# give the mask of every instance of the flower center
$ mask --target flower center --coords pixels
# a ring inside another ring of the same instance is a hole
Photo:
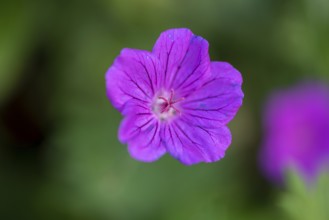
[[[177,103],[178,103],[185,99],[183,98],[175,99],[174,92],[172,89],[170,93],[167,92],[161,93],[161,95],[155,97],[155,99],[152,106],[153,113],[162,121],[164,121],[172,118],[176,115],[181,113],[177,105]]]

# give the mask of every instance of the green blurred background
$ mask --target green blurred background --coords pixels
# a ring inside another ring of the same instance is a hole
[[[290,85],[305,79],[328,80],[329,58],[329,0],[237,0],[227,1],[205,0],[96,0],[92,1],[36,0],[2,0],[0,10],[0,219],[116,219],[159,220],[206,219],[283,219],[287,218],[276,201],[282,191],[265,179],[259,169],[257,158],[262,138],[261,125],[262,106],[272,90]],[[202,164],[186,167],[167,155],[153,164],[138,162],[130,158],[125,146],[118,142],[117,132],[121,117],[108,101],[105,94],[104,74],[123,47],[151,50],[160,32],[173,27],[186,27],[209,41],[211,60],[228,61],[242,72],[244,80],[243,89],[245,93],[244,105],[230,125],[233,135],[233,142],[224,159],[214,164]]]

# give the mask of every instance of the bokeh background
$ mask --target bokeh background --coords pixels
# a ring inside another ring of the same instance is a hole
[[[274,90],[287,87],[301,80],[315,79],[327,82],[329,75],[329,1],[325,0],[236,0],[230,1],[198,0],[96,0],[92,1],[36,0],[2,0],[0,8],[0,219],[77,219],[81,220],[116,219],[158,220],[206,219],[290,219],[279,198],[286,197],[287,190],[266,180],[259,168],[258,155],[262,139],[262,110],[268,96]],[[228,61],[242,72],[244,80],[243,88],[245,95],[244,104],[233,121],[229,125],[233,134],[233,142],[224,159],[214,164],[202,164],[186,167],[167,155],[155,163],[141,163],[130,158],[125,146],[118,142],[117,132],[121,117],[108,101],[105,94],[104,74],[123,47],[151,50],[160,32],[173,27],[186,27],[209,41],[211,60]],[[286,199],[290,205],[293,200]]]

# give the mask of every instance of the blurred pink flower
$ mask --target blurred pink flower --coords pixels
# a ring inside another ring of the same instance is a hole
[[[329,88],[323,84],[317,83],[305,83],[284,91],[277,92],[270,98],[265,109],[264,120],[264,138],[260,156],[261,166],[267,176],[272,180],[276,182],[282,183],[287,169],[294,169],[304,178],[306,182],[312,182],[317,176],[322,169],[327,169],[329,162]]]

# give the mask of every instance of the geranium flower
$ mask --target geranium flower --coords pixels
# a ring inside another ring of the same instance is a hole
[[[235,115],[242,103],[243,95],[241,89],[242,79],[240,73],[229,64],[224,62],[211,62],[208,53],[208,42],[204,39],[195,35],[188,29],[171,29],[162,33],[156,43],[152,52],[133,49],[123,49],[106,74],[106,85],[107,95],[114,107],[120,111],[124,117],[119,130],[119,138],[121,142],[128,144],[128,150],[132,157],[140,161],[149,162],[155,161],[167,152],[184,164],[189,165],[201,162],[213,162],[222,158],[231,142],[231,134],[226,125]]]
[[[261,166],[267,176],[272,180],[279,183],[283,182],[285,174],[289,169],[296,171],[309,183],[313,181],[323,169],[329,168],[329,87],[314,82],[313,84],[302,84],[288,90],[275,93],[269,100],[265,109],[264,120],[264,136],[263,147],[260,154]]]

